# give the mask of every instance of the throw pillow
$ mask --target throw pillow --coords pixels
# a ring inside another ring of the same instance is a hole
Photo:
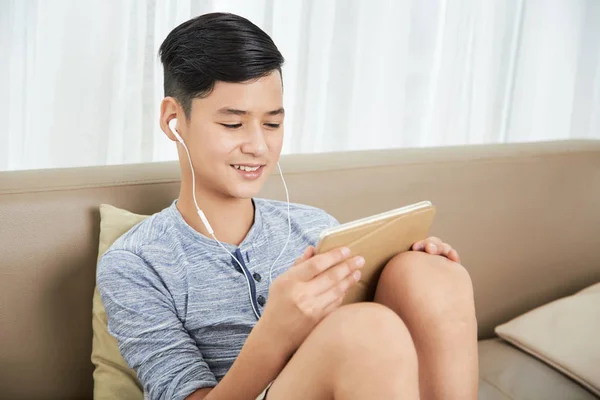
[[[538,358],[578,382],[596,395],[600,396],[600,369],[598,363],[600,359],[600,341],[597,336],[600,331],[600,282],[570,296],[566,297],[547,304],[526,313],[504,324],[497,326],[495,330],[498,336],[524,351]]]
[[[134,370],[129,368],[119,351],[117,341],[108,331],[106,313],[97,288],[95,288],[93,298],[93,311],[92,318],[93,336],[91,360],[95,366],[93,374],[94,384],[94,400],[133,399],[143,399],[143,390]],[[148,216],[135,214],[103,203],[100,207],[100,214],[101,218],[98,260],[114,242],[114,241]]]

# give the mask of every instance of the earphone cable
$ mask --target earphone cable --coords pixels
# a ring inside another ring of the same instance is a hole
[[[190,166],[192,177],[192,195],[194,204],[198,214],[209,233],[212,237],[219,245],[224,250],[235,260],[240,267],[243,272],[244,268],[236,257],[228,250],[225,247],[216,237],[212,228],[205,218],[203,213],[199,207],[196,199],[195,180],[195,173],[189,150],[182,139],[178,142],[181,143],[185,149]],[[287,247],[290,239],[291,233],[290,206],[288,189],[279,163],[277,163],[278,169],[282,180],[286,195],[287,205],[288,233],[287,239],[281,251],[278,256],[272,264],[269,271],[269,289],[272,282],[272,274],[273,268]],[[246,279],[250,298],[253,311],[257,319],[260,319],[260,315],[257,309],[256,309],[252,295],[249,279],[244,272]]]

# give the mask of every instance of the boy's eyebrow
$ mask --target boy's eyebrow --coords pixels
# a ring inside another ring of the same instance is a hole
[[[284,115],[285,113],[285,111],[283,107],[280,108],[272,111],[267,112],[266,114],[271,116],[278,115]]]
[[[229,115],[240,115],[238,116],[248,115],[249,113],[248,111],[244,110],[235,109],[227,107],[225,107],[218,110],[219,115],[220,114]],[[269,111],[264,114],[272,116],[281,114],[281,115],[285,114],[285,111],[283,107],[280,108],[275,110]]]

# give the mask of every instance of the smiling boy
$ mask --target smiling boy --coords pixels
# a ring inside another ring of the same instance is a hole
[[[215,13],[199,16],[176,27],[159,48],[164,71],[165,96],[160,107],[160,127],[177,146],[181,170],[181,188],[178,198],[167,208],[143,221],[115,242],[98,263],[97,284],[108,315],[110,333],[116,337],[122,356],[136,372],[147,398],[154,399],[402,399],[475,399],[477,395],[477,331],[471,282],[454,249],[435,237],[413,245],[413,251],[396,256],[384,267],[373,301],[341,306],[343,295],[358,279],[364,260],[339,248],[315,257],[313,249],[322,230],[338,222],[323,210],[298,204],[288,204],[256,197],[268,176],[276,167],[282,150],[284,117],[281,67],[284,59],[269,36],[246,19],[232,14]],[[194,197],[214,230],[213,238],[197,213]]]

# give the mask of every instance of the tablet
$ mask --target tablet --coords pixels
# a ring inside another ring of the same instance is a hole
[[[435,215],[435,208],[430,201],[423,201],[368,217],[346,223],[325,230],[321,233],[319,242],[315,250],[315,254],[321,254],[337,247],[345,246],[351,249],[352,255],[359,255],[365,258],[365,264],[361,270],[361,279],[350,288],[344,299],[343,304],[372,300],[380,274],[387,262],[396,255],[409,250],[414,243],[427,238]]]

